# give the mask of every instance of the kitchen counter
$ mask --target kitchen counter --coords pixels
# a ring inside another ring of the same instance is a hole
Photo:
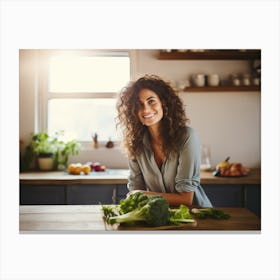
[[[106,226],[102,218],[102,211],[100,205],[52,205],[37,206],[19,206],[19,229],[21,233],[34,233],[41,231],[51,233],[67,233],[100,232],[112,232],[117,230],[119,232],[116,228]],[[219,208],[232,216],[227,220],[217,220],[209,219],[201,220],[197,219],[197,225],[186,229],[178,228],[178,230],[191,231],[199,231],[203,230],[210,231],[259,231],[261,228],[261,223],[259,218],[249,210],[244,208]],[[145,228],[145,230],[154,230],[150,228]]]
[[[64,171],[50,171],[46,172],[42,171],[32,172],[28,172],[20,173],[19,179],[21,184],[26,184],[30,185],[34,184],[38,185],[42,184],[46,185],[47,184],[51,185],[54,184],[65,184],[69,185],[74,184],[118,184],[127,184],[127,180],[129,173],[129,169],[108,169],[102,172],[100,171],[98,172],[94,171],[87,175],[71,175]]]
[[[129,173],[128,169],[109,169],[104,172],[92,172],[88,175],[71,175],[66,172],[62,171],[42,172],[30,172],[20,173],[20,183],[29,185],[34,184],[38,185],[41,184],[83,184],[127,184],[127,180]],[[201,185],[208,184],[221,184],[254,185],[261,185],[261,174],[260,169],[252,169],[248,176],[238,177],[214,177],[211,171],[201,171]]]

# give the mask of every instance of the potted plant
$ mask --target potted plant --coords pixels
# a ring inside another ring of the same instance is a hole
[[[39,169],[48,171],[49,170],[54,170],[56,152],[57,150],[57,139],[53,138],[52,140],[47,133],[43,133],[43,134],[36,135],[38,139],[35,140],[34,151],[37,155]]]
[[[77,155],[80,151],[80,145],[76,140],[72,140],[67,142],[61,141],[58,142],[57,155],[56,153],[57,159],[57,168],[60,170],[64,170],[68,165],[68,160],[70,155]]]
[[[62,136],[63,132],[57,132],[52,136],[45,132],[40,132],[33,135],[30,142],[25,149],[25,154],[21,163],[21,167],[22,171],[28,170],[34,160],[38,159],[38,165],[39,169],[44,170],[63,169],[67,167],[69,155],[77,155],[80,150],[80,144],[75,140],[73,140],[66,142],[58,139]]]

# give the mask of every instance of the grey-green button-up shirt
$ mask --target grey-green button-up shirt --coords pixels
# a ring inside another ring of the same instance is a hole
[[[169,193],[184,192],[194,192],[194,199],[197,204],[202,207],[212,207],[211,203],[200,184],[200,144],[199,139],[193,128],[186,126],[182,131],[182,136],[178,144],[178,152],[165,159],[160,169],[155,160],[153,151],[149,139],[148,134],[145,135],[143,141],[143,152],[134,160],[129,160],[129,166],[130,172],[128,184],[128,188],[130,191],[139,189],[157,192]]]

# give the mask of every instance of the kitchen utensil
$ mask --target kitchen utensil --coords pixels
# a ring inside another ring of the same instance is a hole
[[[193,83],[194,81],[195,86],[201,87],[205,86],[205,75],[203,74],[194,74],[192,78],[193,78]]]
[[[209,86],[218,86],[220,83],[220,78],[218,74],[211,74],[207,76],[207,82]]]

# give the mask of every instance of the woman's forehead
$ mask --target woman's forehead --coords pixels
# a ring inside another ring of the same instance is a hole
[[[143,89],[139,91],[138,96],[138,97],[140,101],[144,101],[150,98],[158,98],[158,95],[153,91],[149,89]]]

